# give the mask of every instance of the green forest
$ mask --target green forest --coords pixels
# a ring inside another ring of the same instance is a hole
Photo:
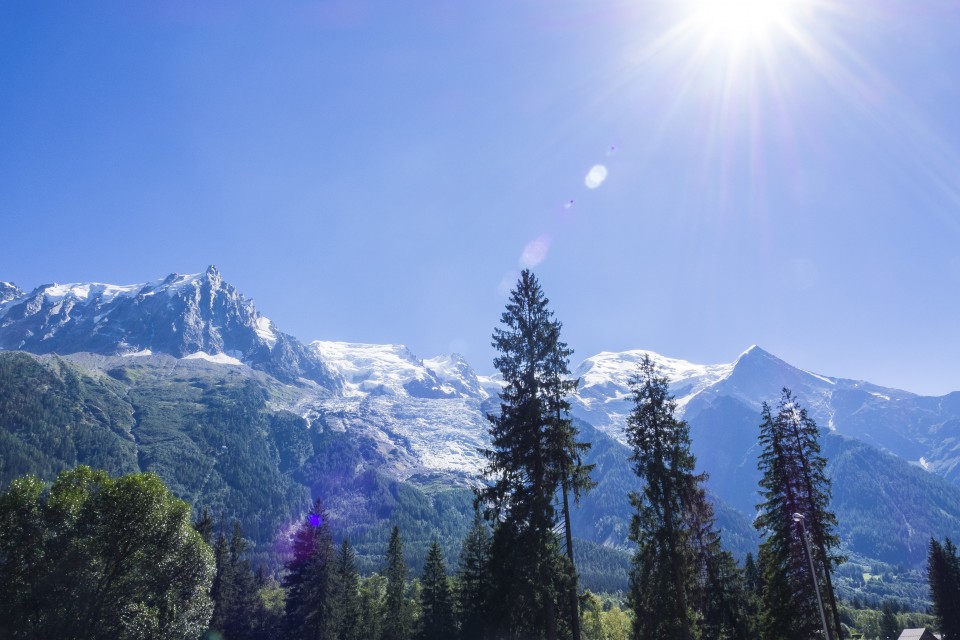
[[[902,629],[927,627],[960,638],[960,559],[950,538],[930,539],[923,569],[843,554],[838,531],[843,526],[883,546],[883,528],[864,510],[860,521],[841,525],[827,468],[865,469],[873,452],[826,438],[787,388],[756,416],[760,501],[752,528],[710,496],[691,446],[690,426],[680,417],[666,379],[647,357],[630,382],[634,411],[627,417],[628,448],[613,445],[585,423],[570,418],[568,398],[578,383],[569,375],[570,350],[535,276],[524,270],[492,335],[505,385],[489,418],[490,444],[473,488],[435,482],[403,482],[377,470],[385,454],[360,435],[309,426],[301,416],[270,408],[267,378],[178,372],[160,376],[146,365],[128,364],[94,377],[58,357],[44,362],[22,353],[0,353],[0,568],[0,636],[14,638],[289,638],[399,640],[432,639],[713,639],[897,638]],[[617,547],[573,536],[578,517],[622,533],[628,544]],[[578,508],[585,496],[599,497],[592,505],[623,504],[624,518]],[[609,464],[620,455],[629,466]]]

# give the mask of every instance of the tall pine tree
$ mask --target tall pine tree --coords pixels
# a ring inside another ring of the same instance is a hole
[[[783,389],[776,413],[764,402],[759,441],[762,449],[759,464],[762,475],[760,486],[764,502],[758,506],[759,514],[755,522],[762,538],[760,558],[764,568],[764,589],[762,599],[762,635],[770,640],[795,640],[816,634],[822,627],[814,581],[820,586],[820,596],[826,611],[828,630],[833,638],[840,638],[840,619],[832,584],[831,571],[842,559],[832,551],[840,544],[835,532],[836,518],[829,509],[830,484],[825,474],[826,459],[820,454],[819,430],[788,389]],[[816,574],[811,575],[804,539],[806,534]]]
[[[421,581],[421,627],[419,637],[423,640],[450,640],[456,634],[453,612],[451,595],[445,565],[439,544],[435,541],[430,546],[426,560],[423,577]]]
[[[694,577],[689,604],[696,614],[700,640],[743,639],[750,637],[746,617],[746,592],[743,575],[731,553],[722,548],[720,533],[717,529],[713,508],[700,484],[707,476],[703,474],[696,477],[684,497],[685,525],[687,530]]]
[[[634,639],[692,640],[688,594],[694,583],[694,561],[690,547],[690,533],[685,524],[685,496],[691,496],[696,482],[694,474],[694,458],[690,451],[689,426],[675,417],[676,404],[669,392],[667,379],[657,373],[649,356],[645,356],[630,383],[635,406],[627,421],[626,435],[633,450],[631,458],[635,473],[644,483],[643,491],[631,493],[630,500],[636,511],[631,521],[630,538],[638,547],[633,559],[629,599],[634,611]]]
[[[361,612],[359,575],[356,566],[356,553],[346,537],[342,543],[336,558],[335,577],[333,598],[335,607],[334,626],[338,640],[362,640],[361,627]]]
[[[334,554],[332,540],[322,503],[318,498],[313,508],[295,535],[293,545],[293,557],[287,564],[288,573],[284,581],[287,591],[285,625],[287,631],[285,637],[295,640],[326,640],[333,637],[332,592],[334,568]]]
[[[246,640],[254,638],[258,622],[257,617],[261,612],[261,603],[258,595],[255,575],[247,555],[249,544],[243,536],[240,522],[235,520],[228,548],[227,561],[228,565],[225,569],[225,577],[228,582],[228,588],[224,590],[230,597],[220,604],[224,615],[223,636],[224,640]]]
[[[493,619],[501,625],[503,633],[520,637],[556,639],[558,632],[558,609],[570,610],[569,626],[575,634],[577,626],[575,571],[570,543],[564,557],[554,530],[558,523],[554,500],[561,494],[563,513],[569,514],[569,492],[576,497],[590,487],[589,468],[581,460],[589,445],[577,441],[578,433],[568,415],[569,406],[564,397],[576,386],[567,379],[570,350],[560,339],[561,322],[554,320],[537,279],[528,269],[523,271],[501,318],[502,327],[495,328],[492,343],[500,354],[493,362],[504,379],[499,416],[490,416],[492,448],[486,451],[487,465],[482,472],[488,483],[478,494],[495,523],[491,553],[491,564],[496,600],[491,603]]]
[[[383,636],[384,640],[409,640],[412,636],[412,623],[410,607],[406,597],[408,569],[403,556],[403,546],[399,526],[395,525],[392,531],[388,546],[387,557],[387,564],[385,572],[387,581],[386,588],[385,606],[386,616],[384,622]]]
[[[948,537],[943,544],[932,538],[930,542],[928,556],[928,577],[934,614],[938,619],[944,640],[955,640],[960,638],[960,563],[955,546]]]
[[[487,614],[487,603],[490,586],[489,566],[490,540],[489,531],[478,509],[474,516],[473,526],[463,541],[459,562],[457,577],[458,590],[457,594],[459,622],[462,640],[483,640],[488,637],[489,618]]]

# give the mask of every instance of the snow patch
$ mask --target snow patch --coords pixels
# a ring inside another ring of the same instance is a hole
[[[223,353],[217,354],[211,354],[201,351],[195,353],[185,356],[181,359],[187,360],[194,359],[201,359],[219,364],[224,364],[238,366],[244,365],[241,361],[234,357]]]
[[[51,302],[61,302],[66,299],[79,300],[87,300],[91,298],[96,298],[105,303],[113,300],[118,297],[132,297],[145,285],[140,284],[128,285],[115,285],[99,283],[74,283],[72,284],[54,284],[43,289],[44,296]]]
[[[267,318],[262,316],[258,316],[255,321],[254,328],[258,336],[271,348],[273,348],[277,341],[277,336],[273,328],[273,323]]]
[[[154,353],[149,349],[145,349],[134,352],[124,353],[122,357],[141,357],[150,356]]]
[[[310,345],[326,364],[345,381],[344,394],[350,396],[360,396],[372,393],[383,395],[407,395],[404,385],[415,381],[427,384],[439,382],[413,354],[403,345],[384,345],[323,341],[315,341]]]
[[[809,371],[803,371],[803,372],[815,378],[827,383],[831,385],[836,385],[836,380],[832,379],[819,375]]]

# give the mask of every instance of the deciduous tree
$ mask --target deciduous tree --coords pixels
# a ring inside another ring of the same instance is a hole
[[[81,466],[60,474],[47,495],[41,482],[33,476],[16,480],[0,498],[0,629],[0,638],[108,639],[148,638],[198,638],[207,626],[212,610],[209,592],[214,572],[213,553],[190,523],[190,506],[172,495],[155,474],[133,474],[111,479],[106,473]]]

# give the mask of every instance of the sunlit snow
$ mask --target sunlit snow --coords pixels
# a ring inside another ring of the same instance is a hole
[[[258,336],[271,348],[277,343],[277,337],[272,327],[272,323],[267,317],[260,316],[256,319],[254,328]]]
[[[223,353],[217,354],[211,354],[201,351],[194,353],[181,358],[186,360],[193,359],[201,359],[219,364],[242,366],[243,364],[240,360],[232,356]]]

